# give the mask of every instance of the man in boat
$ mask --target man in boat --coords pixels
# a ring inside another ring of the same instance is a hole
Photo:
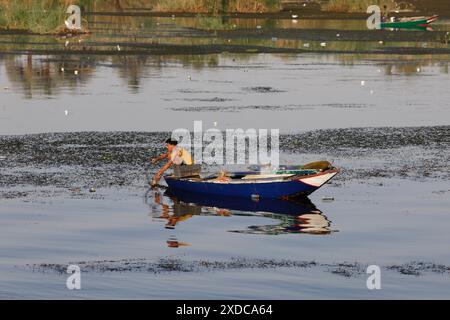
[[[170,138],[165,141],[167,152],[163,154],[150,160],[152,164],[154,164],[163,159],[167,158],[168,162],[158,171],[154,178],[152,182],[152,186],[156,186],[158,183],[163,173],[173,165],[193,165],[192,155],[184,148],[177,146],[178,142]]]

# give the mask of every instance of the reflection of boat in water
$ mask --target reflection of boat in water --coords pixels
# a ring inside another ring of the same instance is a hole
[[[154,198],[154,202],[162,208],[162,210],[154,210],[155,218],[166,220],[166,228],[174,229],[177,224],[198,215],[211,216],[255,216],[279,220],[278,224],[250,226],[245,230],[230,230],[230,232],[254,234],[273,234],[296,233],[321,234],[327,234],[331,233],[330,222],[324,214],[306,197],[297,197],[286,200],[276,199],[260,199],[257,201],[247,198],[237,197],[223,197],[215,195],[207,195],[176,190],[167,190],[164,195],[172,204],[163,203],[161,195],[157,191]]]

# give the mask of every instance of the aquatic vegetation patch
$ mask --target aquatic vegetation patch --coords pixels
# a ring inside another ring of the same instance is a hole
[[[28,192],[18,191],[0,191],[0,198],[3,199],[8,199],[23,198],[27,197],[29,194]]]
[[[443,195],[447,193],[450,193],[450,189],[448,190],[440,190],[434,191],[431,193],[438,195]]]
[[[425,273],[429,273],[450,274],[450,266],[428,262],[413,261],[406,264],[388,266],[387,269],[397,271],[402,274],[407,275],[421,276]]]
[[[173,101],[177,100],[193,102],[197,101],[200,102],[221,102],[234,101],[237,99],[218,97],[214,97],[212,98],[166,98],[163,100],[168,101]]]
[[[256,86],[254,87],[246,87],[242,89],[245,91],[260,93],[273,93],[284,92],[281,90],[266,86]]]
[[[328,271],[334,274],[342,276],[347,278],[354,277],[361,275],[366,273],[367,266],[357,262],[350,263],[349,262],[345,262],[341,263],[325,265],[323,266],[326,266]]]
[[[22,191],[25,187],[28,195],[36,199],[39,188],[53,188],[58,191],[65,190],[67,196],[72,197],[90,196],[87,192],[74,193],[69,190],[80,187],[84,191],[89,188],[132,187],[141,188],[147,184],[147,176],[153,174],[158,167],[150,164],[148,159],[162,153],[165,148],[162,143],[170,133],[165,132],[81,132],[79,133],[60,133],[17,136],[0,136],[0,187],[8,191]],[[450,126],[429,127],[381,128],[361,128],[316,130],[280,136],[280,150],[287,159],[305,154],[313,154],[317,159],[330,158],[335,160],[335,165],[342,169],[337,182],[360,180],[370,184],[381,179],[397,178],[412,179],[450,179],[450,155],[447,151],[450,147]],[[210,106],[211,111],[238,112],[240,107]],[[284,110],[279,106],[248,106],[249,110]],[[14,192],[6,195],[9,198],[25,198],[23,194]],[[376,180],[368,181],[369,177]]]
[[[142,272],[156,274],[166,273],[205,272],[237,270],[254,269],[276,269],[283,268],[298,269],[321,268],[325,272],[348,278],[360,277],[366,275],[367,264],[356,262],[320,263],[313,260],[309,261],[303,261],[284,259],[273,259],[237,257],[232,257],[228,260],[186,260],[173,256],[156,259],[144,258],[135,258],[112,260],[84,261],[67,263],[63,264],[55,263],[27,264],[25,267],[34,272],[53,272],[61,274],[66,274],[67,267],[72,264],[79,266],[82,273],[132,272]],[[446,275],[450,275],[450,266],[428,262],[424,262],[416,261],[398,265],[379,266],[383,269],[397,272],[404,275],[422,276],[426,273],[437,273]]]
[[[331,104],[323,104],[323,106],[342,109],[360,109],[365,108],[369,105],[364,104],[352,103],[333,103]]]
[[[291,110],[298,109],[298,107],[294,105],[249,105],[245,106],[203,106],[199,107],[195,106],[177,107],[169,108],[173,111],[188,112],[231,112],[235,113],[245,111],[257,110],[272,111],[286,111]]]
[[[86,261],[77,262],[66,264],[53,264],[49,263],[26,265],[36,272],[49,272],[66,273],[68,264],[75,264],[79,266],[82,272],[95,272],[99,273],[110,272],[146,272],[156,274],[170,272],[201,272],[221,270],[250,269],[264,269],[287,268],[306,268],[316,266],[317,262],[311,261],[277,260],[273,259],[254,259],[237,257],[233,257],[229,260],[202,260],[188,261],[173,257],[167,257],[156,260],[143,258],[124,259],[116,260]]]
[[[450,126],[435,126],[431,127],[410,127],[396,128],[392,127],[362,128],[334,129],[316,130],[290,135],[285,135],[281,142],[281,147],[286,150],[312,152],[320,152],[334,149],[337,147],[341,149],[346,148],[359,149],[357,148],[378,149],[392,149],[410,146],[420,146],[426,149],[431,149],[435,147],[444,149],[450,147]]]

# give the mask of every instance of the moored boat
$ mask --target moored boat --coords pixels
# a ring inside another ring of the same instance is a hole
[[[425,28],[429,26],[430,24],[438,19],[437,15],[429,17],[418,17],[400,18],[396,19],[392,17],[390,21],[381,22],[381,28],[416,28],[420,27]]]

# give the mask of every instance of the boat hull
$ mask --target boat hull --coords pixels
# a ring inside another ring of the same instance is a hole
[[[383,22],[381,24],[381,28],[405,28],[407,29],[412,28],[410,29],[419,28],[425,28],[429,26],[429,24],[430,24],[438,19],[438,16],[432,16],[432,17],[416,19],[409,19],[405,21]]]
[[[231,183],[215,181],[197,181],[186,179],[177,179],[166,175],[165,179],[170,189],[181,190],[198,193],[237,197],[250,197],[257,196],[263,198],[279,198],[300,195],[308,195],[315,191],[337,174],[338,170],[329,170],[318,174],[305,176],[290,180],[270,182],[254,182],[248,181],[240,183]]]
[[[428,25],[426,18],[425,20],[412,21],[404,22],[382,22],[381,25],[382,28],[408,28],[419,27],[419,26],[423,27]]]

